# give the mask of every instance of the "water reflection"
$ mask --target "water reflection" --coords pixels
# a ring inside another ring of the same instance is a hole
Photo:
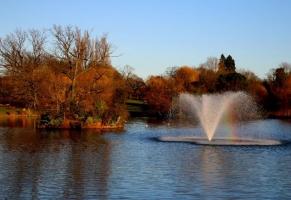
[[[291,146],[273,147],[223,147],[197,146],[189,144],[161,143],[155,142],[149,138],[165,135],[182,135],[193,134],[200,130],[197,126],[193,132],[191,127],[183,128],[165,124],[155,125],[149,125],[142,120],[131,122],[127,125],[125,132],[119,133],[108,132],[59,130],[49,131],[26,128],[13,128],[5,127],[0,128],[0,199],[153,199],[246,199],[250,198],[261,199],[285,199],[291,196],[289,175],[291,171],[291,159],[290,154]],[[278,137],[291,133],[289,123],[273,120],[267,120],[246,124],[239,131],[250,130],[269,135],[273,133]]]
[[[41,197],[56,197],[66,199],[74,198],[81,199],[97,196],[106,198],[107,186],[107,180],[110,175],[111,167],[110,163],[111,143],[105,140],[101,134],[89,132],[59,131],[40,131],[29,129],[2,129],[0,130],[1,135],[0,170],[1,176],[0,180],[1,184],[6,183],[5,187],[1,187],[0,192],[2,196],[8,199],[20,199],[33,197],[37,199]]]
[[[0,127],[8,127],[15,128],[13,127],[31,128],[35,128],[36,126],[37,117],[18,116],[16,115],[8,115],[2,116],[1,114],[0,119]]]

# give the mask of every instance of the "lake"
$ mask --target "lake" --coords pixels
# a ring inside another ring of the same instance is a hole
[[[188,124],[165,122],[156,123],[141,119],[136,119],[128,122],[124,131],[103,133],[95,131],[59,131],[37,130],[29,128],[14,127],[5,122],[0,129],[0,199],[215,199],[291,199],[291,145],[267,147],[246,147],[204,146],[182,143],[165,143],[154,141],[153,137],[168,135],[201,135],[202,131],[199,126]],[[242,123],[236,127],[235,134],[263,138],[291,140],[291,122],[287,121],[266,119]],[[217,135],[222,135],[229,132],[229,127],[222,127],[218,130]]]

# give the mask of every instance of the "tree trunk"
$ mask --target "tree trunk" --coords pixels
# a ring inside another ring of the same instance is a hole
[[[37,110],[37,103],[38,105],[37,100],[38,102],[37,98],[37,94],[34,90],[34,97],[33,106],[34,110]]]

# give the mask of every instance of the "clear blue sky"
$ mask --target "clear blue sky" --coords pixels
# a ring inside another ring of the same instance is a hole
[[[144,78],[151,74],[162,74],[167,67],[185,65],[196,66],[205,61],[207,57],[212,56],[219,57],[221,53],[233,55],[238,68],[250,69],[261,77],[265,77],[267,72],[282,62],[291,62],[291,0],[171,0],[147,0],[143,1],[133,0],[117,0],[91,1],[81,0],[77,1],[71,0],[5,0],[0,0],[0,38],[18,28],[26,29],[33,28],[50,28],[53,24],[68,25],[76,25],[83,29],[91,29],[97,36],[108,32],[109,40],[115,45],[115,54],[123,56],[112,59],[115,67],[120,68],[127,64],[135,68],[135,73]]]

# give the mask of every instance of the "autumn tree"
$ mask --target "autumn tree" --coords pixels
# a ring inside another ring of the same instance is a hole
[[[266,99],[268,94],[268,92],[261,79],[252,72],[248,70],[240,70],[240,72],[239,73],[243,75],[246,79],[246,86],[245,91],[246,91],[253,96],[257,103],[262,106],[266,103]]]
[[[173,82],[168,82],[170,81],[166,78],[162,76],[151,76],[146,82],[146,86],[145,99],[148,104],[150,108],[151,113],[154,114],[159,117],[162,117],[167,115],[171,107],[172,103],[172,99],[175,95],[174,87],[173,86]]]
[[[202,65],[199,69],[198,67],[199,75],[199,80],[196,85],[196,93],[200,94],[207,93],[212,93],[216,92],[216,83],[218,76],[217,72],[212,70],[213,69],[205,68]]]
[[[206,93],[211,93],[216,92],[216,83],[218,76],[219,65],[221,65],[220,60],[215,57],[208,57],[206,61],[198,66],[200,67],[196,69],[199,73],[199,78],[197,83],[196,84],[196,88],[195,93],[201,94]]]
[[[268,105],[270,109],[284,110],[288,111],[290,109],[291,105],[290,101],[291,97],[291,64],[287,63],[281,63],[278,68],[271,70],[270,75],[269,73],[268,79],[265,83],[266,86],[268,90],[269,96],[269,101]]]
[[[125,81],[127,93],[129,99],[133,99],[142,100],[144,97],[144,93],[146,85],[142,78],[141,78],[134,73],[134,68],[128,65],[126,65],[121,71],[121,76],[122,74],[123,78]]]
[[[48,120],[61,122],[67,120],[86,121],[86,117],[97,117],[105,123],[111,123],[127,116],[125,101],[127,96],[125,82],[122,76],[117,70],[112,67],[111,62],[112,48],[105,35],[100,38],[92,38],[88,31],[82,31],[78,28],[69,26],[64,27],[60,26],[54,26],[49,33],[52,34],[53,43],[49,45],[50,52],[46,46],[47,36],[47,32],[35,30],[25,31],[17,31],[0,39],[0,62],[1,70],[4,69],[4,76],[0,81],[1,86],[0,95],[1,103],[9,99],[9,103],[13,102],[17,102],[26,107],[33,108],[41,114],[45,115]]]
[[[78,77],[78,84],[76,87],[76,91],[78,95],[76,95],[76,102],[78,102],[78,109],[74,113],[79,115],[83,117],[90,116],[94,116],[99,119],[100,119],[105,123],[111,121],[116,121],[120,117],[125,117],[127,116],[125,104],[127,94],[125,82],[121,75],[117,70],[110,66],[99,66],[101,67],[92,68],[84,73],[83,75]]]
[[[15,89],[16,91],[15,83],[11,76],[0,76],[0,103],[5,104],[11,104],[21,106],[26,106],[22,104],[18,101],[18,99],[16,99],[14,94],[16,93]]]
[[[245,77],[242,74],[238,73],[234,72],[236,73],[232,73],[221,75],[219,75],[219,76],[216,83],[216,90],[220,92],[223,91],[236,91],[245,90],[247,86],[247,81]]]
[[[18,30],[13,33],[8,35],[4,38],[0,40],[0,49],[1,65],[5,70],[5,74],[13,78],[14,82],[15,89],[13,93],[14,97],[25,103],[29,107],[37,108],[39,104],[38,100],[39,90],[38,86],[40,81],[38,74],[41,67],[45,54],[44,45],[45,47],[46,37],[45,32],[36,30],[31,30],[27,32]]]
[[[67,90],[67,98],[65,108],[69,113],[74,110],[74,107],[78,107],[76,100],[76,87],[78,78],[85,73],[91,69],[96,67],[103,66],[110,66],[110,57],[112,53],[111,46],[107,41],[106,35],[98,39],[92,39],[88,31],[82,31],[78,28],[74,28],[70,26],[64,27],[55,25],[52,30],[53,35],[55,39],[55,48],[54,55],[60,62],[59,68],[58,70],[63,74],[71,81]],[[103,72],[99,74],[96,74],[95,80],[97,81],[103,76]]]
[[[171,79],[168,81],[172,81],[173,83],[174,90],[178,93],[185,92],[193,92],[195,88],[195,84],[198,80],[199,76],[199,72],[195,69],[191,67],[185,66],[181,66],[183,67],[174,68],[174,70],[169,77]]]

